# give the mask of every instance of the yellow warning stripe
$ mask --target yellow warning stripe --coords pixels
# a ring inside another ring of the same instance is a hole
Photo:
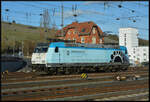
[[[85,73],[82,78],[85,78],[86,77]]]
[[[82,78],[84,76],[84,72],[81,76]]]
[[[83,73],[81,76],[81,78],[85,78],[83,79],[87,78],[87,74]]]

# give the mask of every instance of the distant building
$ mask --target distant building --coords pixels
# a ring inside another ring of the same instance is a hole
[[[147,46],[139,46],[138,41],[138,30],[134,28],[120,28],[119,31],[119,45],[122,46],[126,46],[127,48],[130,61],[130,63],[139,64],[137,63],[148,62],[149,60],[149,47]]]
[[[95,22],[90,21],[86,22],[82,22],[80,23],[76,22],[72,22],[72,24],[70,24],[63,28],[63,30],[56,31],[58,32],[56,33],[58,38],[60,39],[69,40],[73,40],[78,43],[83,43],[96,44],[100,44],[104,43],[104,38],[103,33],[99,26],[94,23]]]
[[[137,47],[138,45],[138,30],[134,28],[120,28],[119,31],[119,45],[129,47],[127,48]]]

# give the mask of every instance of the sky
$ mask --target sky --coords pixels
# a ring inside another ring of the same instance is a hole
[[[75,21],[82,22],[92,21],[96,24],[101,28],[103,32],[108,31],[112,33],[110,34],[114,34],[118,35],[119,33],[119,28],[129,27],[133,27],[138,29],[139,34],[139,38],[149,40],[149,11],[148,6],[149,8],[149,2],[147,1],[126,1],[122,2],[118,1],[2,1],[1,4],[1,20],[4,21],[11,22],[15,19],[16,23],[21,24],[35,26],[39,27],[40,25],[41,17],[43,17],[39,14],[43,14],[43,11],[47,9],[49,13],[50,25],[51,28],[54,24],[59,29],[61,29],[62,17],[62,11],[61,6],[63,5],[64,7],[63,12],[64,22],[64,26],[70,24]],[[74,14],[78,14],[77,15],[76,19],[73,15]]]

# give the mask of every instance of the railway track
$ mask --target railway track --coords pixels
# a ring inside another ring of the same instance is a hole
[[[51,76],[44,74],[39,75],[39,74],[31,72],[32,73],[17,72],[11,72],[7,74],[5,74],[5,75],[2,79],[2,81],[7,81],[5,80],[6,78],[8,82],[8,80],[13,80],[11,81],[15,80],[19,80],[28,79],[26,80],[33,78],[39,79],[48,78],[48,79],[50,78],[51,80],[55,79],[53,80],[57,79],[61,80],[59,79],[63,78],[61,79],[66,78],[76,78],[74,77],[79,78],[81,74],[69,75],[55,75]],[[91,75],[96,76],[105,76],[109,75],[124,74],[129,74],[129,73],[131,74],[135,74],[139,72],[145,72],[149,71],[147,68],[147,70],[140,68],[142,69],[138,68],[138,69],[139,70],[135,69],[134,70],[130,68],[128,71],[124,72],[120,72],[106,73],[88,73],[89,76],[93,76]]]
[[[80,75],[68,75],[48,76],[38,76],[32,77],[33,73],[24,74],[26,73],[24,73],[16,75],[18,73],[10,73],[6,79],[1,79],[2,84],[1,85],[1,92],[2,100],[5,101],[13,100],[17,101],[22,100],[26,101],[31,100],[37,101],[40,100],[48,100],[52,101],[65,100],[92,100],[96,101],[101,100],[127,100],[125,99],[132,100],[136,100],[137,97],[142,97],[144,101],[145,100],[148,100],[149,92],[149,85],[148,83],[149,79],[149,75],[148,71],[143,71],[141,70],[133,73],[132,71],[125,72],[121,72],[119,73],[123,75],[132,76],[133,74],[137,74],[141,76],[138,80],[133,80],[129,79],[125,81],[118,81],[114,80],[113,76],[118,73],[92,73],[88,74],[88,79],[84,79],[86,80],[80,78]],[[16,77],[23,74],[23,76],[18,78]],[[10,76],[14,76],[15,77],[10,77]],[[126,98],[126,97],[130,97],[131,98]]]
[[[120,91],[125,91],[130,90],[141,89],[146,88],[147,90],[145,91],[148,91],[148,79],[144,79],[142,80],[135,81],[123,82],[110,82],[112,81],[105,83],[106,82],[101,82],[89,83],[91,82],[80,84],[69,84],[60,86],[50,87],[40,87],[38,88],[32,87],[32,90],[27,88],[27,89],[15,91],[17,89],[9,91],[11,90],[3,91],[2,89],[2,100],[46,100],[69,97],[77,96],[88,95],[96,94],[101,93],[113,92]]]

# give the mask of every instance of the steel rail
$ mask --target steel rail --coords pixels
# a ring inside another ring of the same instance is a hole
[[[21,78],[12,79],[8,78],[7,79],[7,75],[6,75],[6,79],[2,79],[2,83],[7,83],[9,80],[12,84],[12,82],[23,81],[24,80],[25,81],[29,81],[29,79],[38,80],[38,79],[41,80],[39,79],[43,80],[47,78],[47,79],[56,80],[54,79],[59,79],[60,80],[62,78],[75,78],[73,77],[78,78],[81,76],[79,75],[70,75],[56,76],[46,76],[42,77],[34,76],[35,77],[31,76],[25,77],[21,79]],[[141,72],[142,71],[138,72],[132,72],[124,73],[126,72],[116,73],[100,73],[96,74],[98,73],[93,74],[89,73],[88,74],[89,77],[96,76],[104,76],[109,75],[124,74],[136,74],[143,73],[147,73],[147,71]],[[21,75],[20,77],[22,77]]]
[[[43,101],[63,101],[61,100],[65,101],[72,100],[73,101],[84,100],[88,100],[99,101],[103,99],[94,99],[97,97],[103,96],[103,97],[107,95],[107,96],[110,95],[112,96],[120,94],[120,95],[127,94],[137,93],[138,91],[138,93],[141,92],[149,91],[149,88],[145,88],[141,89],[131,90],[124,91],[110,92],[103,93],[97,94],[88,95],[80,96],[67,97],[63,98],[50,99],[46,99]]]
[[[59,91],[52,94],[51,92],[46,93],[44,92],[45,93],[34,94],[36,93],[32,94],[26,96],[22,95],[23,96],[17,95],[14,97],[10,97],[8,98],[8,96],[5,96],[6,101],[8,99],[10,99],[21,100],[23,97],[23,100],[41,100],[51,98],[49,99],[54,98],[52,99],[59,97],[66,97],[71,95],[72,97],[72,95],[75,96],[80,96],[86,94],[86,95],[93,94],[101,92],[102,93],[117,91],[119,91],[132,90],[130,89],[134,90],[138,88],[146,88],[148,87],[148,83],[147,80],[145,84],[145,82],[142,82],[137,84],[137,82],[131,83],[125,83],[113,85],[113,87],[109,85],[109,86],[104,85],[103,87],[101,86],[94,88],[88,88],[90,89],[84,88],[79,89],[76,91],[72,90],[64,91],[66,92],[62,91]],[[2,100],[4,97],[3,95],[3,97]],[[60,92],[62,93],[59,93]],[[33,97],[30,97],[31,96]]]
[[[27,88],[22,87],[24,88],[19,88],[5,89],[2,88],[1,92],[3,93],[4,92],[21,91],[28,90],[34,90],[47,88],[51,88],[64,87],[80,86],[85,86],[90,84],[91,85],[96,85],[108,83],[113,83],[111,84],[116,83],[123,83],[121,82],[116,81],[112,80],[114,81],[105,81],[93,82],[79,83],[71,84],[67,84],[63,85],[65,84],[59,85],[53,85],[49,86],[51,85],[40,86],[26,87]],[[135,81],[140,81],[147,80],[150,78],[146,77],[148,78],[142,78],[138,80]],[[126,82],[130,82],[133,80],[126,80],[128,81],[124,81]]]

